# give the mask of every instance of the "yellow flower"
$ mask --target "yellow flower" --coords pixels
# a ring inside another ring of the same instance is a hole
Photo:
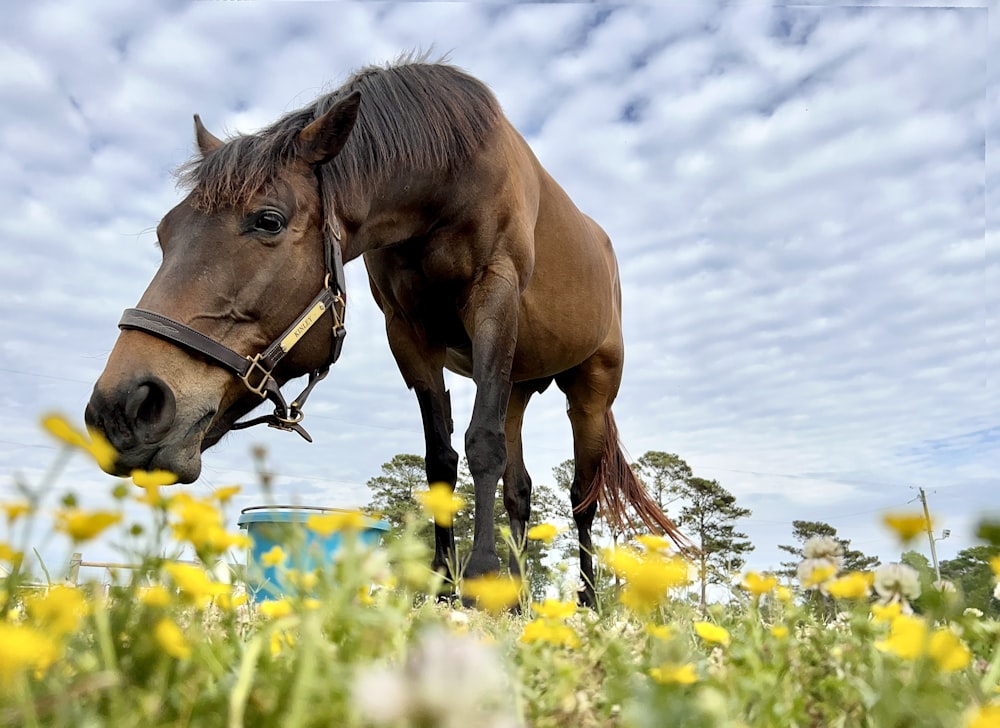
[[[221,610],[231,611],[244,604],[248,601],[248,597],[246,593],[235,595],[231,592],[226,592],[218,595],[215,599],[215,603]]]
[[[947,627],[943,627],[935,630],[931,636],[927,649],[928,653],[942,672],[953,672],[964,669],[971,663],[972,655],[969,649],[958,636]]]
[[[169,605],[171,600],[171,595],[166,588],[161,585],[155,585],[146,587],[140,587],[137,594],[139,601],[147,606],[160,607],[164,607]]]
[[[213,492],[211,497],[220,503],[225,504],[235,496],[240,493],[242,489],[240,485],[232,485],[219,488]]]
[[[526,535],[528,539],[542,541],[547,545],[551,544],[557,535],[563,531],[552,523],[543,523],[532,527],[528,530]]]
[[[0,505],[6,515],[8,526],[12,525],[22,516],[32,512],[32,507],[29,503],[22,501],[6,503]]]
[[[664,536],[660,535],[647,534],[637,535],[636,540],[649,551],[658,552],[664,552],[669,551],[672,547],[671,541]]]
[[[874,576],[871,572],[860,572],[854,571],[832,580],[823,585],[823,589],[834,598],[860,600],[868,597]]]
[[[173,581],[184,595],[196,603],[206,605],[212,597],[227,593],[231,589],[228,585],[215,582],[210,579],[208,574],[203,568],[191,564],[169,563],[164,566],[164,570],[170,575]]]
[[[102,469],[110,472],[117,459],[117,452],[108,442],[105,437],[95,430],[88,430],[86,434],[72,425],[64,416],[57,414],[50,414],[43,417],[41,423],[44,429],[57,439],[71,447],[82,449],[93,457]]]
[[[93,539],[109,527],[121,521],[122,513],[107,511],[93,511],[89,512],[76,508],[62,509],[56,513],[55,531],[69,535],[76,542],[81,542]]]
[[[487,575],[477,578],[465,579],[462,584],[462,591],[463,595],[476,600],[480,607],[492,613],[499,613],[516,604],[520,598],[521,588],[521,580],[495,575]]]
[[[56,586],[51,588],[43,595],[30,595],[25,598],[25,606],[33,621],[52,635],[59,637],[77,631],[81,620],[90,611],[86,596],[73,586]]]
[[[259,606],[259,610],[262,615],[271,619],[277,619],[288,616],[293,612],[291,603],[286,599],[282,598],[277,600],[270,600],[262,602]]]
[[[909,512],[907,513],[894,513],[886,514],[883,518],[883,523],[896,533],[904,545],[910,542],[917,536],[928,531],[932,526],[921,512]]]
[[[647,624],[645,628],[646,632],[655,638],[664,641],[668,641],[673,637],[674,631],[667,625],[661,625]]]
[[[970,715],[966,728],[1000,728],[1000,704],[996,703],[992,703],[981,706]]]
[[[650,676],[657,682],[663,684],[676,684],[687,685],[696,682],[698,678],[697,673],[694,666],[689,663],[678,665],[676,664],[666,663],[658,667],[649,670]]]
[[[102,470],[108,472],[112,471],[117,461],[118,453],[102,434],[94,430],[88,429],[88,433],[92,441],[84,449],[97,463]]]
[[[180,660],[187,659],[191,654],[191,647],[179,626],[172,619],[163,618],[156,625],[154,629],[154,635],[157,642],[166,653]]]
[[[281,652],[285,646],[294,647],[295,641],[294,633],[287,631],[273,631],[270,637],[270,650],[272,657],[277,657]]]
[[[0,542],[0,561],[4,561],[14,565],[19,564],[23,558],[23,553],[14,549],[8,544],[4,542]]]
[[[315,570],[308,572],[301,572],[297,570],[292,570],[287,573],[286,578],[287,582],[292,585],[305,592],[311,592],[317,585],[319,578]]]
[[[891,623],[902,614],[902,606],[898,601],[883,605],[877,603],[871,605],[871,612],[874,623]]]
[[[177,475],[169,471],[160,469],[149,471],[135,469],[131,473],[131,477],[135,485],[142,488],[150,488],[173,485],[178,481]]]
[[[63,416],[59,414],[52,413],[44,416],[41,421],[42,426],[48,433],[68,446],[83,449],[89,445],[90,440],[82,431],[75,427]]]
[[[724,646],[728,646],[731,640],[730,633],[723,627],[707,622],[700,621],[693,624],[696,634],[706,642],[720,644]]]
[[[1000,554],[991,558],[989,562],[994,575],[996,578],[1000,579]]]
[[[923,653],[927,639],[927,624],[921,617],[900,614],[893,619],[890,626],[889,634],[886,640],[876,642],[875,647],[882,651],[894,654],[904,659],[915,660]]]
[[[774,625],[770,627],[771,634],[776,638],[780,640],[784,639],[788,636],[789,632],[788,628],[783,625]]]
[[[367,520],[364,514],[356,510],[336,512],[321,515],[310,515],[306,521],[306,527],[311,531],[323,537],[327,537],[336,532],[357,532],[365,529],[367,525]]]
[[[540,617],[554,619],[565,619],[575,614],[577,605],[574,601],[561,601],[549,598],[542,603],[533,603],[532,608]]]
[[[264,566],[269,567],[280,566],[287,559],[285,552],[279,545],[275,545],[267,552],[261,556],[261,561]]]
[[[746,572],[739,586],[751,593],[755,598],[767,593],[775,589],[777,585],[777,579],[772,575],[763,575],[757,572]]]
[[[571,648],[579,646],[580,642],[578,635],[568,626],[562,622],[540,618],[526,624],[519,641],[529,644],[538,642]]]
[[[0,651],[0,687],[10,686],[16,677],[27,669],[44,670],[58,658],[61,649],[51,636],[28,625],[0,621],[0,643],[3,647]]]
[[[173,534],[178,540],[190,542],[200,553],[206,550],[223,551],[231,547],[242,548],[248,546],[249,540],[246,534],[228,533],[223,526],[223,515],[211,500],[195,498],[185,492],[171,498],[167,509],[178,519],[170,523]]]
[[[791,602],[794,598],[794,593],[789,587],[782,585],[776,586],[775,594],[778,600],[786,604]]]
[[[639,552],[632,548],[624,547],[603,552],[605,562],[618,577],[625,580],[626,584],[619,597],[622,603],[638,612],[647,612],[666,600],[670,589],[688,583],[688,565],[681,557],[662,554],[658,552]]]
[[[825,558],[816,558],[812,559],[805,559],[798,565],[797,574],[801,584],[807,589],[814,589],[819,587],[825,582],[835,576],[838,570],[838,566],[833,562]]]
[[[443,482],[430,484],[428,491],[418,492],[415,496],[427,512],[428,510],[437,526],[448,527],[452,525],[454,516],[464,505],[463,499],[458,495],[454,493],[452,487]]]

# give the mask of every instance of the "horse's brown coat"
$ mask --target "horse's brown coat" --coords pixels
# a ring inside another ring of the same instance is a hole
[[[335,213],[344,228],[344,261],[363,256],[375,300],[384,313],[389,344],[407,386],[416,392],[424,424],[428,480],[455,483],[458,457],[451,445],[452,422],[443,368],[473,377],[478,391],[464,444],[476,491],[474,545],[464,571],[467,577],[499,569],[492,528],[494,493],[501,476],[514,539],[523,541],[532,485],[522,459],[521,424],[529,397],[554,382],[566,393],[574,438],[575,475],[570,494],[580,535],[584,602],[593,602],[590,528],[599,501],[612,521],[621,523],[629,507],[648,526],[681,537],[624,464],[610,410],[620,383],[623,359],[619,278],[609,236],[581,212],[545,170],[483,84],[448,65],[413,62],[357,73],[345,86],[259,132],[221,142],[196,119],[196,140],[202,153],[182,173],[191,193],[165,216],[158,229],[164,260],[139,305],[172,317],[244,354],[255,354],[295,318],[322,284],[322,228]],[[105,432],[120,452],[118,471],[154,467],[173,469],[187,482],[199,476],[200,452],[218,440],[237,419],[258,403],[233,376],[177,347],[138,331],[123,331],[87,409],[87,421]],[[282,381],[319,367],[329,351],[329,329],[315,327],[281,366]],[[447,571],[455,562],[452,530],[437,527],[434,566]],[[288,223],[277,235],[262,229],[262,211],[279,212]]]

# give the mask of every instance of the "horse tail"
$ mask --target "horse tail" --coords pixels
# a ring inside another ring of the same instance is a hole
[[[682,552],[690,552],[694,547],[692,543],[663,511],[646,490],[630,466],[620,442],[618,429],[612,413],[609,408],[605,414],[605,438],[603,454],[595,476],[584,498],[575,510],[582,510],[597,503],[605,521],[615,530],[620,532],[643,527],[654,533],[661,532],[672,540]]]

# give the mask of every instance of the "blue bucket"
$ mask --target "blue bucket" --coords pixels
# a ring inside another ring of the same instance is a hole
[[[286,593],[294,592],[294,585],[285,583],[281,572],[292,569],[305,573],[332,563],[346,535],[336,531],[325,538],[306,527],[306,520],[313,515],[323,515],[337,512],[346,513],[343,509],[303,506],[250,506],[242,510],[238,520],[239,527],[246,529],[252,543],[247,554],[247,587],[255,602],[278,599]],[[384,534],[391,528],[388,522],[367,517],[364,529],[347,534],[347,538],[356,538],[359,544],[372,548],[378,547]],[[264,566],[262,557],[275,546],[280,546],[290,556],[283,566]]]

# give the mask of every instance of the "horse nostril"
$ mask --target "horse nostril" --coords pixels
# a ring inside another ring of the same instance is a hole
[[[171,389],[157,378],[150,378],[137,384],[127,395],[124,411],[127,421],[131,423],[136,436],[148,444],[160,441],[174,422],[176,411],[175,397]]]

